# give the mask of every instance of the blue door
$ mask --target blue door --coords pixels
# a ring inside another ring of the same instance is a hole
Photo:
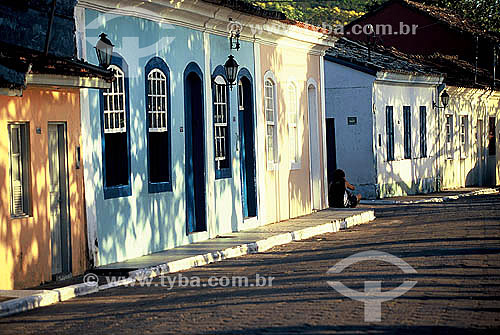
[[[246,218],[257,216],[256,176],[255,163],[254,128],[254,118],[253,97],[251,76],[246,69],[241,69],[239,74],[238,89],[238,98],[240,145],[240,160],[241,182],[242,204],[243,217]]]
[[[187,67],[184,74],[185,124],[185,143],[186,151],[185,158],[186,222],[187,234],[195,232],[206,231],[206,202],[205,179],[205,148],[203,94],[202,81],[202,73],[199,67],[194,63],[190,63]]]

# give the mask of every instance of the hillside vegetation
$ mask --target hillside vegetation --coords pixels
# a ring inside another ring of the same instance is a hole
[[[266,9],[281,11],[286,14],[288,18],[321,26],[322,24],[331,25],[347,24],[371,10],[372,10],[388,0],[306,0],[263,2],[252,0],[245,0]],[[491,31],[500,32],[500,0],[417,0],[416,1],[451,10],[461,16],[470,20],[485,30]]]

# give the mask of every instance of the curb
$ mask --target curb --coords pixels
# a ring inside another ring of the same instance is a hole
[[[172,273],[205,265],[222,260],[265,251],[273,247],[289,243],[293,241],[300,241],[321,234],[335,232],[375,220],[374,210],[368,210],[349,217],[344,220],[333,220],[328,223],[280,234],[261,240],[205,254],[198,255],[174,261],[161,264],[153,267],[140,269],[129,272],[129,277],[118,281],[98,286],[96,285],[91,286],[85,283],[77,284],[51,290],[45,290],[39,293],[15,299],[9,300],[0,304],[0,317],[7,316],[50,305],[77,297],[109,289],[114,287],[125,286],[147,278],[153,278],[163,274]]]
[[[376,205],[401,204],[408,204],[431,203],[442,203],[446,201],[455,200],[466,197],[480,195],[497,194],[500,190],[493,188],[485,189],[457,195],[440,197],[410,201],[388,200],[361,200],[359,204]]]

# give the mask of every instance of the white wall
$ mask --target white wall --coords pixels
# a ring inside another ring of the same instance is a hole
[[[337,167],[344,170],[348,181],[354,185],[363,197],[376,197],[375,189],[376,179],[373,150],[373,131],[371,102],[372,98],[372,87],[375,77],[371,75],[325,60],[326,118],[335,118],[336,155]],[[347,125],[347,117],[357,117],[357,125]]]
[[[381,197],[430,192],[435,190],[436,182],[436,176],[437,132],[435,111],[432,107],[433,95],[435,91],[435,86],[384,82],[385,81],[376,81],[374,85],[374,96],[376,113],[374,118],[375,130],[376,152],[378,183]],[[404,159],[404,131],[403,106],[411,106],[411,116],[412,152],[411,159]],[[394,161],[387,161],[386,110],[386,106],[393,106],[394,136]],[[427,114],[427,158],[421,158],[420,147],[420,106],[426,106]],[[377,140],[380,134],[381,143]]]

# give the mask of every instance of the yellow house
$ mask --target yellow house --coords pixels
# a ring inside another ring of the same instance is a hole
[[[307,214],[328,207],[327,194],[325,125],[324,73],[323,56],[326,50],[331,47],[336,39],[325,31],[316,27],[292,21],[276,21],[259,27],[254,44],[255,53],[257,109],[257,149],[259,158],[258,163],[258,184],[261,188],[260,193],[260,207],[263,223],[277,222]]]
[[[58,74],[54,74],[51,65],[38,63],[26,76],[26,85],[12,89],[13,84],[0,90],[0,156],[0,260],[1,264],[0,289],[18,289],[36,286],[44,282],[82,273],[87,269],[87,260],[83,171],[81,167],[80,96],[79,87],[109,87],[104,79],[93,79],[88,76],[99,74],[103,77],[110,74],[88,64],[61,61]],[[80,74],[74,75],[74,70]]]
[[[441,127],[440,145],[441,149],[442,187],[448,189],[470,186],[500,186],[500,91],[486,88],[455,86],[449,85],[446,89],[450,97],[449,104],[445,109],[440,111],[439,115]]]

